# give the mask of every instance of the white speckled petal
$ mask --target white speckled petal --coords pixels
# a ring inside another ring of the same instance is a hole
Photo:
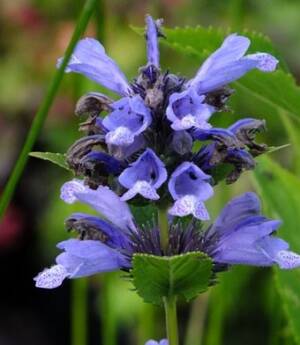
[[[34,279],[36,282],[36,287],[41,288],[48,289],[52,289],[56,288],[61,285],[64,279],[69,276],[69,274],[63,265],[57,264],[59,265],[55,265],[50,268],[46,269],[40,273]]]
[[[120,146],[127,146],[133,143],[134,141],[134,134],[128,128],[124,127],[121,126],[114,130],[107,133],[105,138],[107,144],[115,145]]]
[[[129,189],[121,198],[121,200],[125,201],[130,199],[137,195],[138,194],[142,195],[143,197],[152,200],[158,200],[159,196],[156,191],[148,182],[144,181],[137,181],[132,188]]]
[[[285,269],[293,269],[300,266],[300,255],[297,254],[293,252],[285,250],[282,250],[278,252],[275,257],[275,260],[278,264],[280,268]]]
[[[77,201],[76,193],[82,192],[84,191],[86,187],[84,185],[83,181],[75,179],[74,180],[67,182],[62,186],[60,195],[61,199],[67,203],[71,204]]]

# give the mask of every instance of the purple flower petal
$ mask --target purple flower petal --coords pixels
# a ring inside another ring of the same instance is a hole
[[[82,158],[80,162],[81,168],[91,169],[95,169],[95,166],[98,171],[99,171],[99,175],[104,176],[111,175],[109,174],[115,175],[119,175],[122,171],[124,168],[125,164],[119,160],[104,152],[98,151],[91,151],[86,155]]]
[[[82,241],[77,239],[69,239],[69,240],[61,242],[56,246],[60,249],[65,251],[56,258],[57,264],[64,266],[67,271],[70,275],[69,277],[72,278],[82,277],[92,275],[98,273],[118,270],[125,262],[124,256],[117,251],[100,242],[101,241],[86,240]]]
[[[53,289],[61,285],[64,279],[70,276],[70,275],[67,271],[63,265],[58,264],[46,269],[38,274],[34,279],[36,283],[35,284],[36,287],[41,288],[49,289]]]
[[[213,189],[207,181],[210,179],[210,176],[204,173],[201,169],[191,162],[184,162],[172,173],[168,185],[169,190],[171,195],[175,201],[174,205],[169,210],[170,214],[182,217],[192,213],[197,219],[208,220],[209,216],[203,202],[213,195]]]
[[[209,253],[213,258],[215,262],[225,264],[240,264],[260,266],[270,266],[276,263],[282,268],[289,269],[300,266],[300,257],[298,254],[288,251],[289,245],[281,239],[271,236],[278,228],[281,222],[276,220],[269,220],[260,214],[260,204],[257,196],[253,193],[245,193],[245,194],[232,200],[225,207],[216,221],[206,235],[206,240],[209,247]]]
[[[168,341],[167,339],[163,339],[159,341],[157,341],[150,339],[152,340],[148,340],[145,344],[146,345],[168,345]]]
[[[91,38],[86,38],[78,42],[65,71],[66,72],[76,72],[84,75],[90,79],[123,96],[131,93],[131,89],[126,79],[126,78],[117,65],[111,58],[106,55],[104,47],[97,41]],[[62,58],[58,60],[58,66],[61,66]]]
[[[83,181],[75,179],[64,184],[61,189],[61,199],[68,203],[74,203],[75,201],[79,201],[85,203],[89,205],[109,220],[114,224],[123,230],[128,232],[128,228],[134,230],[135,228],[132,215],[128,206],[125,202],[121,200],[119,196],[117,195],[107,187],[101,186],[94,190],[84,185]]]
[[[260,215],[260,203],[258,198],[255,193],[248,192],[240,196],[233,199],[225,206],[216,220],[210,229],[209,234],[212,235],[216,233],[219,235],[233,231],[237,228],[239,224],[243,223],[247,220]]]
[[[204,129],[208,129],[212,126],[206,122],[210,117],[214,111],[213,107],[203,103],[204,99],[204,96],[199,96],[195,90],[195,89],[191,87],[184,91],[180,93],[173,93],[170,97],[168,106],[166,110],[166,114],[168,119],[172,122],[171,127],[176,131],[188,129],[192,127]]]
[[[259,248],[261,248],[265,255],[267,255],[273,263],[277,263],[281,269],[293,269],[300,266],[300,255],[288,250],[289,246],[287,242],[279,238],[273,237],[266,237],[257,243]]]
[[[133,143],[127,146],[108,145],[109,151],[111,155],[120,160],[125,160],[132,155],[137,152],[140,151],[146,147],[146,141],[143,136],[142,134],[138,135],[134,139]]]
[[[203,202],[198,200],[197,196],[191,195],[187,195],[182,197],[175,201],[174,205],[168,211],[170,215],[182,217],[192,214],[195,218],[203,220],[209,220],[210,218],[207,210]]]
[[[276,58],[269,54],[265,53],[258,53],[254,54],[250,54],[245,56],[245,58],[253,60],[256,62],[256,68],[264,72],[271,72],[275,70],[279,61]]]
[[[127,265],[126,259],[119,253],[113,249],[98,241],[87,240],[83,241],[76,239],[71,239],[58,244],[58,248],[65,251],[56,257],[57,264],[48,269],[46,269],[35,278],[36,286],[40,288],[52,289],[60,286],[65,278],[75,278],[93,275],[93,274],[117,270]]]
[[[133,143],[136,136],[142,133],[151,124],[152,120],[151,112],[145,105],[142,99],[139,95],[136,95],[132,97],[127,97],[123,98],[116,102],[111,105],[115,110],[103,119],[103,124],[109,132],[106,135],[106,143],[111,145],[122,146],[127,146]]]
[[[151,184],[145,181],[137,181],[133,186],[133,187],[128,190],[121,198],[121,200],[126,201],[131,199],[137,195],[138,194],[142,195],[144,198],[152,200],[157,200],[159,199],[159,195],[157,193],[155,188],[151,186]]]
[[[98,217],[82,213],[74,213],[66,219],[65,224],[68,230],[73,229],[79,231],[82,235],[82,231],[88,235],[91,230],[92,231],[97,234],[98,232],[100,241],[113,248],[121,249],[124,248],[128,248],[129,244],[129,240],[127,235],[121,229]],[[92,237],[87,239],[96,239]]]
[[[167,180],[167,172],[165,168],[164,164],[156,155],[151,149],[147,149],[138,159],[138,160],[131,164],[131,166],[124,170],[119,177],[119,182],[126,188],[130,190],[123,195],[122,199],[127,200],[133,197],[137,194],[140,194],[146,198],[154,200],[158,200],[159,196],[155,191]]]
[[[159,30],[162,23],[162,20],[156,20],[155,22],[151,16],[147,15],[146,18],[147,32],[146,30],[147,50],[147,56],[148,64],[151,64],[157,67],[159,67],[159,48],[158,44]]]
[[[189,82],[187,86],[192,86],[196,88],[198,93],[203,94],[220,88],[238,79],[252,69],[256,68],[264,72],[271,72],[277,67],[278,60],[269,54],[263,53],[252,54],[244,56],[249,46],[250,42],[248,38],[234,34],[230,34],[224,41],[220,48],[210,55],[200,68],[197,73],[194,79]]]
[[[191,135],[186,131],[174,131],[172,135],[172,140],[170,146],[171,149],[180,155],[189,154],[192,150],[193,143],[193,139]]]

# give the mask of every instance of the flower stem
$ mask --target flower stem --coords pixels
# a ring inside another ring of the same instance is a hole
[[[87,344],[88,339],[87,338],[87,327],[88,323],[87,316],[88,291],[88,279],[76,279],[72,281],[71,290],[72,290],[71,305],[71,323],[72,321],[71,330],[72,334],[71,335],[71,345],[83,345]]]
[[[160,239],[161,247],[165,253],[168,247],[169,239],[169,227],[167,214],[167,210],[164,208],[159,208],[158,211],[158,222],[160,233]]]
[[[84,31],[88,23],[97,3],[97,0],[87,0],[82,10],[73,34],[65,53],[63,61],[60,67],[55,73],[44,98],[39,108],[33,121],[18,159],[15,165],[3,192],[0,202],[0,221],[4,214],[15,190],[17,184],[22,174],[28,159],[28,155],[32,149],[35,142],[41,130],[50,108],[54,100],[63,77],[65,68],[71,56],[77,42]]]
[[[173,297],[164,297],[164,304],[166,320],[167,335],[168,339],[169,345],[178,345],[178,328],[177,319],[176,300],[176,296],[171,296]]]

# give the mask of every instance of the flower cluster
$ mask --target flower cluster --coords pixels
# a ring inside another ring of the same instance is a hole
[[[119,95],[119,100],[113,100],[103,94],[92,92],[82,97],[77,103],[76,115],[89,117],[79,127],[87,134],[72,145],[67,153],[67,162],[78,178],[62,185],[61,198],[68,203],[78,201],[88,204],[102,215],[98,217],[79,213],[71,215],[66,221],[67,228],[78,232],[80,237],[61,242],[57,247],[64,251],[56,259],[56,265],[40,273],[35,279],[37,287],[54,288],[60,285],[65,278],[74,278],[117,269],[130,270],[133,253],[150,253],[156,255],[171,255],[194,251],[204,252],[213,259],[215,272],[233,264],[269,266],[277,263],[282,268],[292,268],[300,265],[300,256],[288,250],[288,244],[272,235],[280,223],[261,216],[259,201],[253,193],[247,193],[231,201],[214,223],[205,231],[199,229],[199,221],[209,221],[209,215],[204,202],[213,196],[215,185],[223,178],[230,184],[237,180],[243,171],[255,168],[254,157],[266,151],[266,145],[255,142],[255,135],[265,129],[265,121],[251,118],[241,119],[226,129],[214,127],[208,122],[213,115],[227,108],[226,103],[233,91],[227,86],[254,68],[264,72],[272,72],[276,67],[278,61],[267,53],[245,54],[250,44],[249,38],[235,34],[229,35],[215,52],[206,59],[192,80],[187,80],[160,69],[158,42],[160,37],[164,37],[161,28],[162,21],[146,16],[147,65],[140,69],[138,77],[130,84],[117,65],[106,53],[102,45],[94,39],[86,38],[78,43],[66,70],[83,74]],[[151,203],[169,214],[169,242],[166,248],[162,248],[159,228],[155,221],[151,226],[139,227],[132,216],[129,204],[143,205]],[[185,226],[174,218],[190,216],[189,225]]]

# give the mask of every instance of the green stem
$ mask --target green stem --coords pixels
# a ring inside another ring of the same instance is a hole
[[[88,284],[88,279],[76,279],[72,281],[71,290],[72,290],[71,305],[71,323],[72,321],[71,330],[72,334],[71,343],[73,345],[83,345],[87,344],[87,320]]]
[[[65,53],[64,58],[60,67],[55,73],[47,91],[46,95],[39,108],[33,121],[18,159],[15,165],[3,192],[0,202],[0,221],[3,216],[15,190],[17,184],[22,174],[27,162],[29,154],[41,130],[50,108],[58,91],[59,86],[63,78],[65,68],[71,56],[77,42],[84,31],[87,25],[97,3],[97,0],[87,0],[79,18],[73,34]]]
[[[230,23],[232,27],[233,31],[238,31],[242,30],[245,17],[245,4],[243,0],[231,0],[228,9],[229,7],[229,16],[231,23]]]
[[[176,300],[176,296],[174,297],[165,297],[164,300],[164,304],[166,320],[167,335],[168,339],[169,345],[178,345],[178,326],[177,319]]]
[[[192,304],[189,321],[188,322],[186,335],[185,340],[185,345],[195,345],[195,339],[197,339],[197,344],[199,345],[203,344],[203,340],[204,326],[206,316],[208,307],[208,294],[201,294]]]
[[[167,210],[164,208],[160,209],[158,209],[158,223],[160,232],[160,236],[161,248],[165,251],[167,250],[169,241],[169,227],[167,214]]]
[[[111,294],[112,286],[116,283],[115,278],[113,273],[109,273],[100,276],[101,282],[101,289],[99,289],[99,301],[101,308],[100,307],[101,329],[101,343],[104,345],[117,345],[117,319],[115,314],[115,310],[112,307],[112,303],[113,303]]]
[[[98,0],[97,5],[95,10],[96,32],[96,36],[99,41],[104,45],[105,45],[105,41],[106,35],[105,33],[106,29],[106,5],[105,0]]]

